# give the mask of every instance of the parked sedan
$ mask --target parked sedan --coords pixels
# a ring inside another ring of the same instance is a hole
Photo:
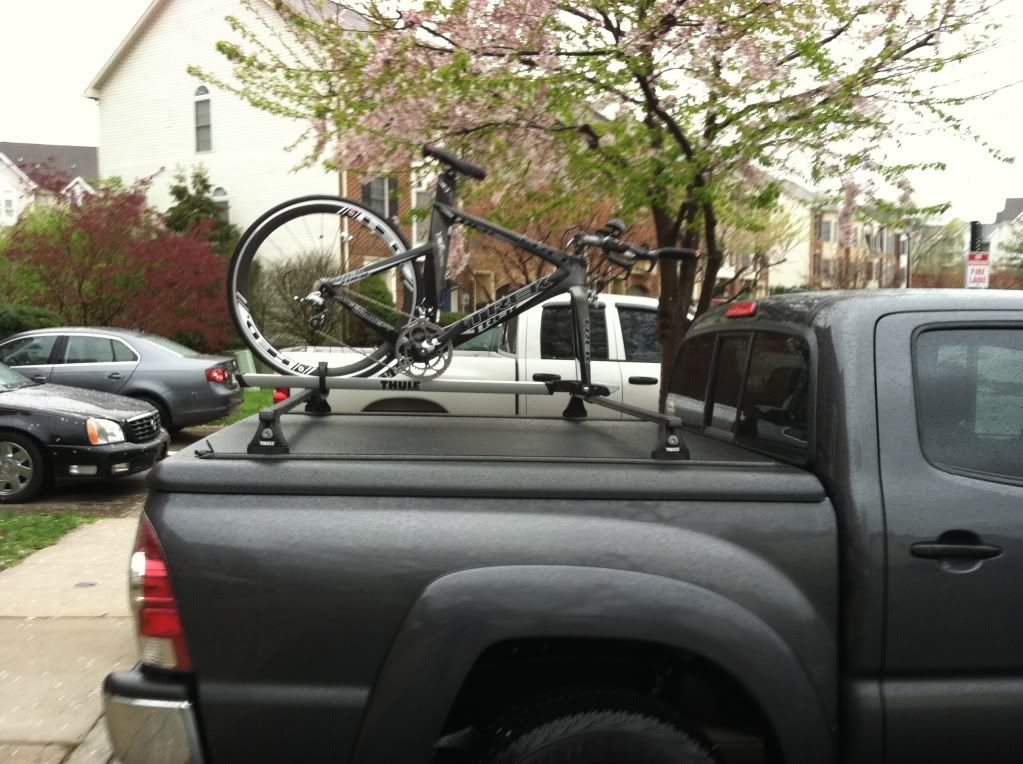
[[[201,354],[160,336],[133,330],[88,328],[56,328],[20,333],[0,342],[0,361],[35,382],[61,384],[138,398],[152,404],[159,412],[163,426],[172,432],[191,425],[201,424],[224,416],[242,401],[242,392],[235,378],[236,364],[231,358]]]
[[[30,501],[48,484],[120,477],[148,469],[166,454],[169,435],[160,426],[159,414],[149,403],[111,394],[33,381],[0,363],[0,504]]]

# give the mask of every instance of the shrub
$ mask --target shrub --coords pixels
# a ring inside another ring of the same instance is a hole
[[[20,305],[6,305],[0,307],[0,339],[20,332],[57,326],[61,325],[62,321],[58,315],[46,309]]]

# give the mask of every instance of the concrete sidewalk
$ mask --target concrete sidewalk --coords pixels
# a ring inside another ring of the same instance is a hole
[[[0,764],[22,763],[105,762],[110,758],[104,728],[97,724],[101,713],[101,681],[110,670],[130,667],[135,662],[136,648],[128,603],[126,571],[138,521],[135,517],[101,520],[73,531],[52,547],[37,552],[18,565],[0,572]]]

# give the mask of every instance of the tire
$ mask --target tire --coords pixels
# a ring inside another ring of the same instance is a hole
[[[311,310],[299,299],[315,290],[317,279],[340,276],[348,270],[341,262],[355,260],[358,265],[409,250],[406,241],[393,225],[359,203],[339,197],[311,196],[291,200],[275,207],[256,220],[242,236],[229,266],[227,299],[234,324],[245,343],[261,361],[279,373],[312,375],[317,370],[308,358],[296,358],[292,347],[328,348],[321,357],[328,362],[328,376],[366,376],[384,370],[393,358],[392,344],[372,332],[369,327],[337,300],[327,300],[321,326],[311,325]],[[420,271],[409,261],[379,273],[396,304],[390,308],[362,292],[366,277],[341,290],[362,307],[398,329],[409,322],[422,290]],[[349,356],[339,363],[330,364],[334,349]],[[350,362],[353,354],[360,360]]]
[[[45,484],[48,473],[48,466],[40,448],[31,438],[13,431],[0,431],[0,504],[11,504],[29,502],[37,496]]]
[[[687,733],[665,720],[634,710],[588,709],[547,719],[527,728],[514,731],[482,761],[486,764],[704,764],[714,761],[710,754]]]

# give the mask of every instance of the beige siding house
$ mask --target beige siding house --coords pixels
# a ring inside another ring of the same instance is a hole
[[[339,175],[316,168],[294,170],[303,157],[300,151],[286,151],[305,130],[306,124],[256,110],[237,97],[202,84],[185,71],[191,64],[229,79],[229,63],[214,49],[217,41],[235,38],[224,17],[232,15],[244,18],[247,12],[238,0],[154,0],[89,85],[84,95],[98,101],[100,122],[99,172],[102,177],[118,176],[127,181],[156,175],[150,194],[150,203],[163,210],[170,204],[169,188],[176,170],[205,164],[218,199],[228,206],[230,221],[244,228],[268,208],[291,197],[316,193],[339,193]]]

